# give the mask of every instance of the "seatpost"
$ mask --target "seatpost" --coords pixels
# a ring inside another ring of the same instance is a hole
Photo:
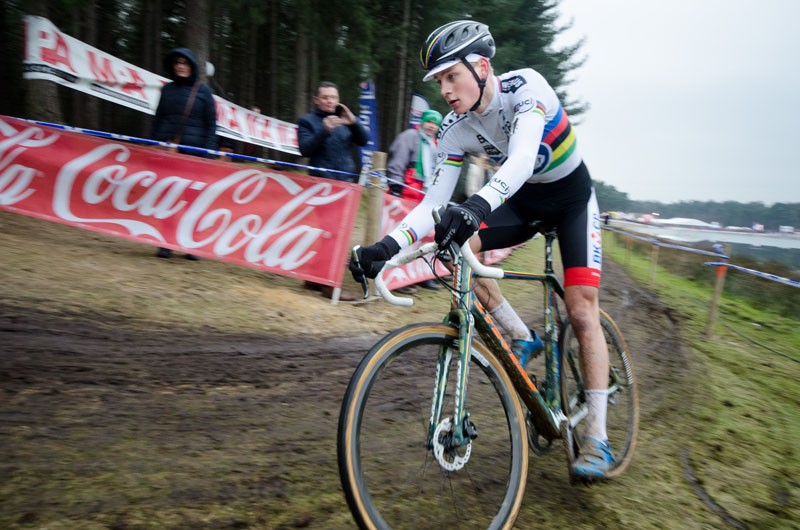
[[[553,274],[552,247],[553,242],[556,237],[554,231],[550,230],[545,232],[545,274]]]

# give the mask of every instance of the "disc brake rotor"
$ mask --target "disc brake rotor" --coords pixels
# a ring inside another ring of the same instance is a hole
[[[442,468],[451,472],[457,471],[462,469],[469,459],[471,451],[471,443],[467,443],[465,446],[457,447],[453,447],[453,425],[450,418],[445,418],[440,423],[435,430],[433,440],[433,452],[436,459]],[[458,453],[458,449],[463,450],[463,456]]]

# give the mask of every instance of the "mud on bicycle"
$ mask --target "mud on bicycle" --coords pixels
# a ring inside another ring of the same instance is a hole
[[[588,412],[580,368],[580,352],[574,332],[562,308],[564,290],[553,271],[552,247],[557,235],[551,227],[537,226],[545,240],[545,264],[543,273],[513,272],[482,265],[468,248],[454,245],[442,254],[434,242],[390,260],[375,281],[376,290],[389,302],[409,306],[414,301],[393,295],[385,286],[382,276],[389,269],[426,256],[446,256],[453,264],[450,309],[440,323],[421,323],[405,326],[385,336],[366,354],[351,378],[340,412],[337,445],[340,479],[351,511],[360,528],[512,528],[519,512],[527,479],[529,450],[539,456],[550,453],[557,445],[563,447],[568,470],[581,451],[582,423]],[[544,294],[542,331],[544,372],[537,379],[524,369],[471,289],[474,275],[541,282]],[[609,315],[601,310],[600,321],[610,354],[607,430],[616,461],[607,478],[621,475],[633,457],[638,430],[638,395],[631,359],[622,334]]]

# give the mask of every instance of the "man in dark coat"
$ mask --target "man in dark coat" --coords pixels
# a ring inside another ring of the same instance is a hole
[[[303,156],[309,157],[311,166],[356,174],[357,170],[352,151],[354,145],[363,146],[367,144],[369,137],[367,129],[360,124],[356,116],[344,105],[340,103],[338,87],[330,82],[321,82],[313,99],[315,106],[314,111],[301,116],[298,121],[298,138],[299,150]],[[354,183],[358,177],[341,173],[311,170],[309,175]],[[306,281],[303,286],[307,289],[320,291],[325,298],[332,298],[333,287]],[[354,295],[343,290],[338,299],[342,301],[354,301],[359,299]]]
[[[314,98],[315,110],[300,117],[298,121],[298,139],[299,149],[302,155],[310,158],[310,166],[356,174],[357,170],[352,151],[353,145],[362,146],[367,144],[369,137],[367,129],[360,124],[356,116],[344,105],[340,103],[338,89],[335,84],[324,81],[320,83]],[[313,170],[309,174],[336,180],[355,182],[358,177],[332,172]]]
[[[164,67],[173,81],[163,87],[152,125],[151,139],[214,150],[217,148],[216,132],[216,112],[212,89],[207,85],[198,81],[198,68],[196,59],[191,51],[185,48],[176,48],[169,51],[164,59]],[[215,155],[179,149],[179,152],[195,156],[215,159]],[[156,256],[162,258],[171,258],[172,250],[165,248],[159,248]],[[197,260],[196,256],[187,253],[187,259]]]

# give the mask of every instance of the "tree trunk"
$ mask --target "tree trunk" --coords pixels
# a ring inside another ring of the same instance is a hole
[[[229,50],[230,38],[232,30],[231,14],[226,4],[219,2],[215,2],[212,14],[211,34],[210,51],[209,49],[210,62],[214,65],[215,71],[213,78],[209,83],[220,97],[227,98],[222,87],[228,86],[232,77],[230,74],[232,69]]]
[[[279,12],[280,4],[279,0],[270,0],[268,5],[269,11],[268,15],[269,19],[269,61],[267,91],[267,110],[266,114],[270,116],[277,116],[279,112],[278,102],[279,82]]]
[[[303,15],[306,13],[298,13],[297,22],[297,33],[295,53],[295,81],[294,86],[297,87],[295,94],[294,102],[295,116],[299,116],[308,111],[309,93],[309,46],[306,22],[307,18]]]
[[[76,115],[76,122],[84,127],[92,129],[99,129],[100,103],[99,98],[76,91],[74,91],[77,99],[84,103],[82,108],[78,107],[79,111]],[[78,11],[83,20],[83,30],[81,33],[82,40],[93,47],[98,47],[97,38],[97,5],[95,0],[87,0],[85,7]]]
[[[25,102],[26,114],[31,119],[56,123],[64,123],[59,100],[58,87],[55,82],[44,80],[26,80],[25,95]],[[48,18],[48,0],[30,0],[27,4],[27,11],[32,15]]]
[[[144,69],[159,75],[164,75],[162,63],[163,48],[161,40],[163,12],[161,0],[150,0],[141,2],[142,10],[140,32],[140,40],[141,44],[139,64]],[[150,136],[152,120],[152,116],[143,112],[139,121],[139,135],[146,138]]]
[[[164,75],[161,64],[162,62],[162,48],[160,36],[162,32],[162,5],[161,0],[149,0],[142,2],[142,25],[140,29],[141,35],[140,66],[149,71],[162,75]]]
[[[22,79],[23,35],[21,15],[18,10],[7,2],[0,2],[0,50],[6,51],[0,55],[0,79],[4,80],[0,85],[0,114],[19,116],[23,108],[23,98],[25,81]]]
[[[186,14],[185,41],[190,50],[195,54],[198,62],[198,80],[207,83],[206,66],[209,56],[209,0],[187,0],[186,5]]]
[[[398,89],[395,102],[396,106],[393,122],[393,127],[385,130],[392,131],[392,139],[407,127],[406,120],[408,113],[409,92],[411,85],[409,81],[408,68],[409,61],[408,56],[408,48],[411,11],[411,0],[404,0],[403,7],[403,20],[402,29],[400,33],[406,37],[401,40],[400,48],[398,50],[398,78],[395,85]]]
[[[247,48],[245,51],[245,67],[244,69],[245,77],[240,95],[241,103],[250,108],[254,105],[256,94],[256,80],[258,69],[258,51],[259,33],[260,29],[256,17],[251,17],[249,22],[246,27],[247,35]]]

